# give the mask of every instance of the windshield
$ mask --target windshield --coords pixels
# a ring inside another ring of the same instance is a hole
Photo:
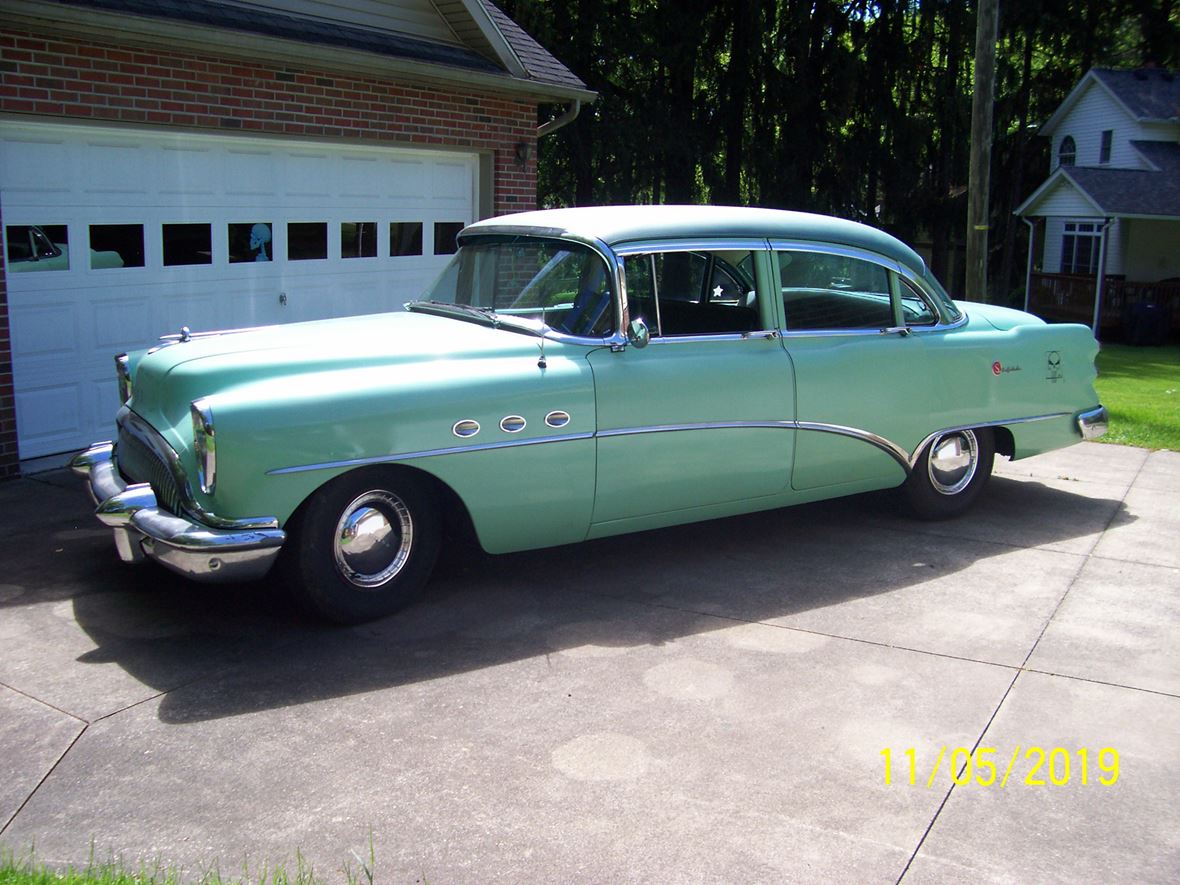
[[[538,321],[557,331],[584,337],[604,337],[615,328],[612,288],[606,264],[601,257],[588,247],[563,241],[515,237],[478,239],[463,245],[431,289],[424,295],[425,301],[470,307],[501,320],[521,319]]]

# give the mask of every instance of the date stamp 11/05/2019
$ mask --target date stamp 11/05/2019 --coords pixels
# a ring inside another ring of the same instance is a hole
[[[1082,747],[1072,750],[1062,747],[1017,746],[1010,754],[1000,755],[995,747],[957,748],[949,749],[942,745],[930,769],[920,763],[915,748],[907,748],[895,757],[892,747],[883,748],[880,753],[884,761],[885,785],[904,784],[914,786],[925,782],[925,787],[934,788],[941,771],[957,786],[1008,787],[1010,783],[1026,786],[1064,786],[1074,782],[1085,786],[1096,784],[1106,787],[1113,786],[1120,778],[1119,752],[1111,746],[1095,750]]]

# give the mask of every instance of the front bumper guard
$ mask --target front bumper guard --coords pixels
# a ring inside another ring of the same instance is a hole
[[[1107,433],[1109,420],[1107,411],[1104,406],[1100,405],[1095,408],[1081,413],[1077,417],[1077,426],[1084,440],[1096,439]]]
[[[70,466],[76,474],[88,479],[88,490],[96,505],[96,517],[113,530],[116,548],[123,562],[138,562],[148,557],[184,576],[203,582],[245,581],[260,578],[269,571],[286,539],[286,533],[279,528],[241,527],[212,527],[191,519],[173,514],[159,507],[149,483],[126,484],[118,473],[113,457],[113,443],[104,442],[96,444],[73,459]]]

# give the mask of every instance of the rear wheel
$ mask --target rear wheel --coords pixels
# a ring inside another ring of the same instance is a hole
[[[440,544],[440,518],[432,491],[426,481],[406,471],[370,468],[343,475],[317,490],[293,521],[285,555],[285,575],[292,591],[314,613],[340,623],[357,623],[393,614],[420,597],[436,561]]]
[[[994,459],[994,436],[990,428],[951,431],[936,437],[923,451],[903,487],[911,511],[917,517],[930,520],[951,518],[960,515],[970,507],[986,485],[991,473]]]

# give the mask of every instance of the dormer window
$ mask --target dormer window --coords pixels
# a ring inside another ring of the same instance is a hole
[[[1101,135],[1100,155],[1099,164],[1109,164],[1111,159],[1112,144],[1113,138],[1113,130],[1104,130]]]
[[[1072,136],[1065,136],[1060,144],[1058,154],[1060,166],[1075,166],[1077,150],[1075,141]]]

